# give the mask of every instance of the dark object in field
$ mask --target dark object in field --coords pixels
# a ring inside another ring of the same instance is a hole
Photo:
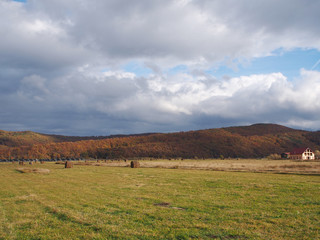
[[[29,161],[29,164],[32,165],[33,165],[33,161]]]
[[[19,161],[19,165],[24,165],[24,162],[23,161]]]
[[[73,167],[73,163],[70,161],[66,161],[65,164],[65,168],[72,168]]]
[[[161,202],[159,203],[155,203],[154,206],[158,206],[169,207],[171,204],[167,202]]]
[[[42,164],[44,164],[44,161],[42,160],[39,162]]]
[[[140,163],[137,161],[131,161],[130,165],[132,169],[133,168],[139,168],[140,167]]]
[[[159,203],[155,203],[154,206],[157,206],[169,208],[179,210],[185,210],[187,209],[179,207],[171,206],[171,204],[167,202],[161,202]]]

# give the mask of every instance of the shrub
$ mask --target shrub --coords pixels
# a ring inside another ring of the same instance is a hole
[[[275,154],[270,154],[267,158],[271,160],[280,160],[281,159],[281,155],[279,154],[273,153]]]

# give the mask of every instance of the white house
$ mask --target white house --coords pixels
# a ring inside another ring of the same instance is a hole
[[[310,148],[296,148],[291,152],[290,153],[289,158],[292,159],[309,160],[313,160],[315,159],[315,155]]]

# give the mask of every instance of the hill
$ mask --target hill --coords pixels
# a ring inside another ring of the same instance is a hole
[[[71,136],[55,135],[45,134],[29,131],[8,131],[0,130],[0,146],[17,147],[27,146],[31,146],[37,144],[57,143],[62,142],[74,142],[86,140],[99,140],[109,138],[119,138],[131,136],[143,136],[151,134],[149,133],[140,134],[126,135],[121,135],[99,136]]]
[[[298,131],[284,126],[283,126],[275,124],[267,124],[257,123],[259,124],[255,124],[248,126],[237,127],[233,127],[223,128],[223,129],[229,132],[243,136],[253,136],[255,135],[260,136],[268,134],[272,134],[285,133],[294,131]]]
[[[0,145],[8,146],[10,147],[27,146],[31,146],[35,144],[41,144],[57,142],[73,142],[82,140],[87,139],[100,139],[96,137],[73,137],[57,135],[51,135],[38,133],[30,131],[6,131],[0,130]]]
[[[272,153],[279,153],[289,151],[296,147],[302,147],[307,146],[315,150],[320,149],[320,132],[314,132],[298,130],[275,124],[255,124],[250,126],[234,127],[163,134],[150,134],[134,136],[102,137],[99,139],[92,138],[70,137],[37,134],[30,132],[25,133],[26,137],[21,137],[22,133],[17,135],[12,134],[10,141],[7,141],[7,145],[0,145],[0,158],[7,158],[8,156],[18,158],[49,158],[72,157],[126,158],[144,157],[165,158],[174,158],[178,157],[187,158],[216,158],[221,156],[228,157],[264,157]],[[23,146],[23,140],[28,142]],[[28,138],[34,139],[31,141],[27,141]]]

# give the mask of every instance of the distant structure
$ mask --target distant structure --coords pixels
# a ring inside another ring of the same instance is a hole
[[[290,152],[285,152],[281,154],[281,158],[284,159],[289,159],[290,157]]]
[[[315,155],[311,149],[307,147],[303,147],[305,148],[297,148],[293,149],[290,153],[284,153],[280,155],[284,158],[285,158],[297,160],[313,160],[315,159]]]

